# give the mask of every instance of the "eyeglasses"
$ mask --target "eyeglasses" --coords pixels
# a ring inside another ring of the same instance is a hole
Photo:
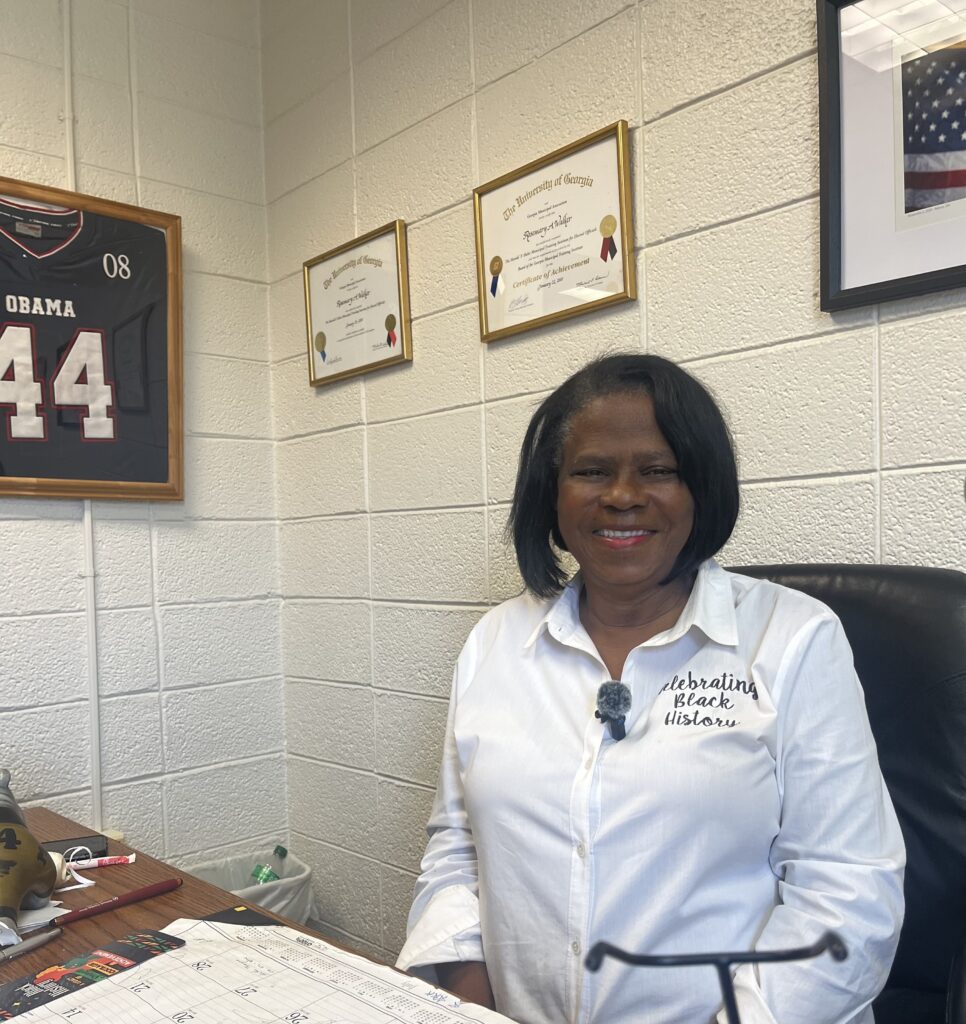
[[[600,967],[605,957],[610,956],[634,966],[656,966],[663,967],[711,965],[716,969],[722,993],[728,1024],[741,1024],[730,970],[734,964],[751,963],[774,963],[814,958],[827,951],[834,960],[843,961],[849,956],[844,942],[835,932],[827,931],[812,945],[787,950],[728,952],[674,955],[636,955],[603,941],[596,943],[590,950],[585,959],[585,968],[595,973]]]

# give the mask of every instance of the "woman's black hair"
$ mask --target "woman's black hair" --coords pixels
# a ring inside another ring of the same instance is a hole
[[[679,476],[689,489],[695,505],[691,534],[662,585],[694,572],[701,562],[717,553],[731,535],[739,509],[737,468],[731,435],[717,404],[701,383],[674,363],[654,355],[616,354],[598,358],[574,374],[542,402],[531,419],[523,441],[507,532],[513,541],[521,574],[528,589],[538,597],[552,597],[562,589],[569,578],[555,549],[567,550],[557,522],[557,489],[564,442],[574,417],[593,399],[638,391],[651,397],[657,425],[676,457]]]

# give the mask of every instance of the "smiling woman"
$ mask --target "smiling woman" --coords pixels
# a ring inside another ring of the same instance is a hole
[[[887,978],[902,917],[903,843],[876,757],[861,691],[841,624],[828,608],[796,591],[724,571],[712,558],[731,535],[738,511],[737,473],[731,439],[720,411],[704,386],[674,364],[654,356],[618,355],[594,361],[564,383],[537,408],[524,438],[509,527],[527,592],[486,614],[471,634],[456,665],[439,783],[400,967],[436,975],[443,985],[528,1024],[578,1020],[611,1024],[707,1024],[724,1019],[715,971],[695,966],[640,973],[611,965],[594,975],[583,970],[583,952],[600,940],[647,955],[801,947],[834,927],[851,951],[845,964],[826,959],[738,968],[733,981],[745,1024],[872,1024],[868,1005]],[[609,686],[622,694],[619,729],[599,696]],[[569,550],[581,570],[570,580],[560,557]]]

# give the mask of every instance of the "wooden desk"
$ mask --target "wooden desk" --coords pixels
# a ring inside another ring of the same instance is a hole
[[[177,889],[143,902],[126,906],[65,926],[62,936],[34,951],[0,964],[0,983],[10,981],[91,950],[139,929],[161,929],[177,918],[198,918],[237,906],[254,906],[228,892],[121,843],[109,841],[109,855],[137,853],[135,864],[95,869],[85,875],[96,880],[97,886],[53,895],[64,903],[65,913],[167,878],[183,877],[183,885]],[[24,811],[28,826],[39,842],[70,838],[91,833],[91,829],[43,808],[33,808]],[[308,934],[317,934],[294,922],[260,908],[255,908],[262,914]]]

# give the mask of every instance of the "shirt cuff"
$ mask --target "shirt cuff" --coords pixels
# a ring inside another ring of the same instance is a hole
[[[733,977],[733,985],[737,1004],[742,1024],[777,1024],[776,1020],[764,1000],[753,965],[746,964],[739,967]],[[726,1010],[723,1008],[715,1018],[716,1024],[729,1024]]]
[[[484,961],[478,899],[468,886],[452,885],[444,888],[435,894],[415,922],[411,922],[409,934],[396,962],[396,968],[409,972],[436,984],[434,965],[460,961]]]

